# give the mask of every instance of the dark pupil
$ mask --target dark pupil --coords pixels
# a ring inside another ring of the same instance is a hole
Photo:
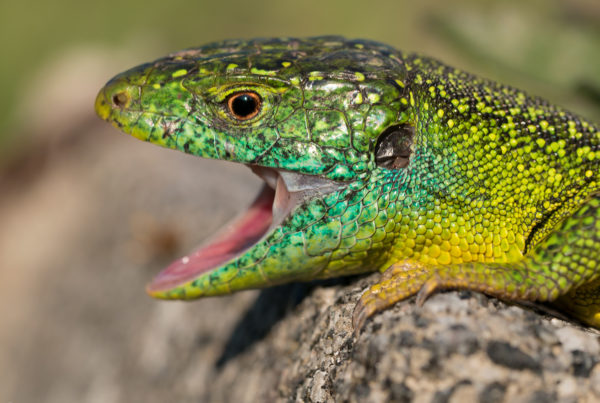
[[[239,117],[246,117],[252,114],[256,111],[257,103],[255,99],[252,96],[245,94],[237,96],[233,100],[231,106],[234,114]]]

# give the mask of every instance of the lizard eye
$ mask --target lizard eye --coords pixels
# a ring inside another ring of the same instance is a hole
[[[256,92],[245,91],[232,94],[227,100],[227,109],[232,116],[238,120],[247,120],[256,116],[260,112],[262,101],[260,97]]]

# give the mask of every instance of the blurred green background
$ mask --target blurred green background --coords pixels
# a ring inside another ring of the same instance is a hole
[[[426,53],[463,68],[522,87],[598,121],[600,114],[600,0],[424,0],[420,1],[394,0],[295,1],[287,0],[252,1],[178,0],[157,0],[135,1],[109,0],[90,2],[71,0],[59,0],[48,2],[26,0],[0,2],[0,48],[3,52],[0,67],[0,156],[28,144],[27,123],[37,111],[33,107],[40,86],[52,82],[61,71],[67,72],[69,67],[59,61],[77,62],[76,53],[97,54],[98,58],[110,59],[115,73],[134,64],[158,57],[167,52],[225,38],[286,35],[295,36],[334,34],[380,40],[400,48]],[[77,97],[78,83],[72,80],[62,95]],[[53,102],[47,101],[46,113],[52,114]]]

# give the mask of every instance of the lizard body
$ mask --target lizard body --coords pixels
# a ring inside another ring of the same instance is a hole
[[[580,322],[600,329],[600,192],[598,182],[600,135],[598,126],[545,101],[508,86],[486,80],[420,55],[401,52],[380,43],[334,37],[299,39],[265,39],[220,42],[182,51],[134,68],[113,78],[100,92],[95,103],[99,116],[137,138],[198,156],[246,164],[267,183],[249,211],[203,247],[173,263],[147,287],[151,295],[162,298],[191,299],[298,280],[331,277],[378,270],[384,271],[381,281],[364,293],[355,310],[354,324],[359,329],[370,315],[417,293],[419,302],[438,289],[465,289],[479,291],[508,301],[546,303]]]

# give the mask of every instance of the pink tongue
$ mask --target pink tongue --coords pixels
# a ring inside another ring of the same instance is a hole
[[[206,245],[199,248],[190,254],[171,263],[168,267],[158,274],[147,287],[148,292],[165,291],[192,280],[202,273],[206,272],[232,259],[245,249],[255,243],[266,233],[272,222],[272,208],[275,194],[274,190],[265,185],[255,200],[246,212],[232,221]]]

